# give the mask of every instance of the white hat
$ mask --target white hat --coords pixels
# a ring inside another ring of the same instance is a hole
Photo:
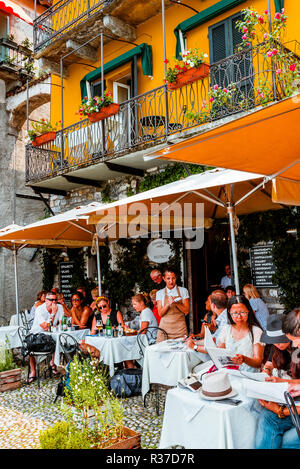
[[[218,400],[233,397],[238,393],[233,389],[232,389],[230,381],[227,373],[223,371],[217,371],[203,376],[202,384],[202,388],[200,392],[199,392],[201,397],[208,400]]]

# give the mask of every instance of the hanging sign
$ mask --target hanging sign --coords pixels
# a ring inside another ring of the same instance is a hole
[[[170,246],[167,240],[165,239],[156,239],[149,243],[147,250],[147,255],[150,261],[154,262],[155,263],[164,263],[169,261],[169,260],[172,256],[172,251]]]
[[[276,271],[275,265],[274,265],[272,253],[273,246],[270,242],[269,244],[259,246],[255,246],[250,249],[251,275],[253,284],[257,287],[276,287],[273,282],[272,278]]]
[[[65,300],[70,300],[72,292],[71,282],[72,282],[73,273],[74,267],[74,263],[72,262],[60,262],[59,265],[59,270],[60,288],[60,292],[64,294]]]

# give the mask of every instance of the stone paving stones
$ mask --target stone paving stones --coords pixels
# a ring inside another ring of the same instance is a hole
[[[31,449],[39,447],[39,433],[46,428],[53,425],[58,421],[63,419],[61,411],[61,401],[60,397],[54,405],[58,377],[42,380],[40,390],[38,389],[36,381],[29,385],[23,384],[22,387],[14,391],[9,391],[0,393],[0,448],[10,448],[17,449],[29,448]],[[142,397],[140,396],[129,398],[124,400],[124,424],[130,428],[139,432],[141,436],[142,448],[149,448],[153,449],[158,447],[159,443],[163,419],[163,411],[165,392],[163,391],[161,396],[160,409],[160,415],[156,416],[155,405],[155,395],[151,392],[147,400],[147,408],[143,407]]]

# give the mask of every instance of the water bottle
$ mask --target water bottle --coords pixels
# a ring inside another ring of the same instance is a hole
[[[123,335],[123,328],[121,323],[119,323],[118,326],[118,337],[122,337]]]

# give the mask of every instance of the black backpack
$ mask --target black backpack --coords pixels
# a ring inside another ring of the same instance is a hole
[[[54,353],[56,344],[53,338],[49,335],[42,333],[30,333],[25,337],[21,352],[25,358],[29,353],[34,352],[49,353]]]
[[[125,369],[117,371],[115,375],[111,377],[110,382],[110,387],[111,389],[117,397],[127,397],[136,396],[141,394],[142,382],[142,369]]]

